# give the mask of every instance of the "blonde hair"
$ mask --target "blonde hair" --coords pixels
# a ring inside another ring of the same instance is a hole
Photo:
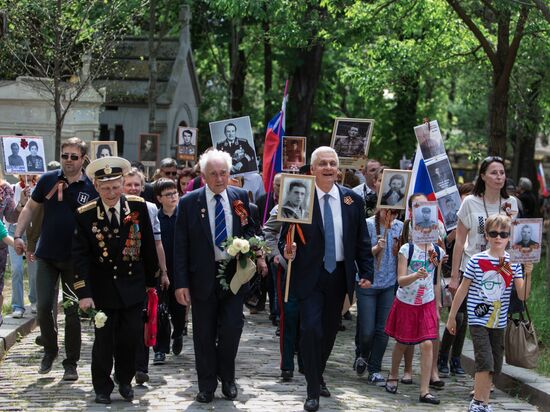
[[[488,233],[491,229],[498,228],[508,228],[508,230],[511,226],[511,219],[507,215],[495,214],[488,217],[485,223],[485,233]]]

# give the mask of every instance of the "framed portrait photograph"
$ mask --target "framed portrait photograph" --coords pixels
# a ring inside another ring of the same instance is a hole
[[[46,172],[46,166],[44,144],[42,137],[34,136],[1,136],[4,168],[4,174],[41,174]]]
[[[233,164],[231,171],[231,175],[239,175],[258,171],[255,147],[251,125],[249,116],[242,117],[218,121],[209,123],[210,132],[213,146],[218,150],[225,151],[231,155]]]
[[[306,161],[306,137],[290,136],[283,136],[283,145],[282,168],[283,171],[287,171],[298,172],[300,168],[305,165]]]
[[[138,159],[144,166],[151,167],[155,167],[159,161],[159,152],[160,134],[144,134],[139,135],[139,146]]]
[[[339,158],[340,166],[345,168],[358,169],[364,167],[370,144],[374,123],[374,119],[336,118],[334,124],[331,142],[331,146],[336,152]]]
[[[95,160],[102,157],[118,156],[117,141],[91,141],[90,144],[90,160]]]
[[[313,212],[315,188],[315,176],[288,174],[282,173],[281,179],[277,220],[286,222],[306,224],[311,224]]]
[[[434,193],[437,193],[456,185],[451,165],[447,157],[446,156],[442,159],[426,165]]]
[[[178,129],[178,149],[177,147],[178,160],[189,161],[195,161],[197,157],[197,145],[198,129],[190,127],[184,127],[180,126]]]
[[[412,206],[412,237],[413,243],[436,243],[439,237],[438,226],[438,205],[436,201],[424,201],[422,202],[414,202]]]
[[[378,198],[377,208],[380,208],[405,210],[406,206],[407,196],[411,179],[412,171],[395,169],[383,169],[382,181],[380,190],[381,194]]]
[[[446,153],[438,124],[436,120],[414,127],[414,132],[420,147],[423,158],[426,161],[432,158],[442,155]]]
[[[510,258],[512,262],[525,263],[536,263],[540,261],[541,255],[543,220],[542,218],[519,218],[512,221],[511,238]]]
[[[458,223],[458,217],[457,213],[460,207],[461,203],[461,199],[458,190],[455,190],[437,199],[437,200],[446,230],[449,231],[457,227]]]

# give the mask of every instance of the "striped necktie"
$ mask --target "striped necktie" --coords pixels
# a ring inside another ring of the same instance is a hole
[[[324,266],[328,273],[332,273],[336,268],[336,250],[335,239],[334,224],[333,219],[332,212],[329,201],[331,196],[328,193],[324,195],[324,221],[325,243],[325,249]]]
[[[221,244],[227,239],[227,235],[225,214],[223,206],[221,202],[222,197],[220,194],[216,194],[214,197],[216,201],[215,210],[215,244],[221,251]]]

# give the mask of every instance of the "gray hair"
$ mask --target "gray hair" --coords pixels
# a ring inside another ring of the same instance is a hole
[[[206,168],[208,163],[215,160],[220,160],[224,161],[227,165],[228,171],[230,171],[232,167],[232,159],[230,154],[226,152],[215,149],[206,152],[200,156],[199,163],[200,169],[202,173],[206,173]]]
[[[321,146],[316,149],[315,149],[311,155],[311,165],[315,165],[318,160],[318,156],[322,153],[331,153],[335,155],[337,162],[337,166],[339,166],[339,161],[338,156],[336,152],[333,148],[326,146]]]
[[[521,177],[519,180],[518,185],[522,190],[527,191],[531,191],[533,186],[532,183],[529,178],[525,177]]]

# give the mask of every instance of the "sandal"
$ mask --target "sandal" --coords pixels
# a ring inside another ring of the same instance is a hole
[[[392,379],[388,378],[384,387],[385,387],[385,390],[389,393],[396,394],[398,389],[398,379]],[[395,382],[395,385],[391,384],[393,385],[388,384],[391,382]]]
[[[409,385],[413,384],[413,382],[412,378],[401,378],[400,381],[402,384]]]
[[[430,380],[429,385],[430,387],[434,389],[439,390],[443,389],[445,385],[445,382],[441,380],[433,381],[435,380]]]
[[[440,400],[430,393],[429,392],[424,395],[420,395],[419,398],[419,402],[424,403],[426,403],[436,405],[440,404]]]

